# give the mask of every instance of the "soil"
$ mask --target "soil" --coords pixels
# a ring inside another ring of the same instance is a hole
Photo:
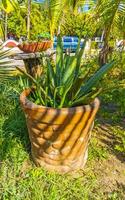
[[[97,138],[101,146],[106,148],[108,151],[108,158],[106,159],[100,160],[94,164],[94,171],[98,181],[98,189],[106,195],[107,193],[107,195],[115,193],[120,194],[120,197],[112,198],[113,199],[125,200],[125,154],[119,152],[115,150],[115,146],[118,142],[118,138],[115,137],[118,137],[113,132],[110,124],[103,123],[96,127],[95,126],[93,133],[95,138]],[[125,130],[122,125],[121,128],[124,132]],[[103,187],[103,192],[102,190]],[[110,198],[105,198],[108,199]]]

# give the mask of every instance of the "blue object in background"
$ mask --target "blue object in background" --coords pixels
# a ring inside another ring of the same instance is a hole
[[[46,0],[31,0],[35,3],[42,3]]]
[[[63,47],[64,52],[67,48],[68,49],[72,52],[75,52],[76,51],[79,39],[78,37],[65,36],[62,38],[63,46]],[[53,48],[56,49],[57,45],[57,37],[54,37],[54,41]],[[84,42],[81,42],[80,45],[80,47],[82,47]]]

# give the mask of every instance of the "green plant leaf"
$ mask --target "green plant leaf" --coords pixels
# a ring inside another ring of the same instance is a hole
[[[77,60],[78,59],[74,56],[73,55],[70,59],[70,61],[68,62],[66,67],[65,70],[62,81],[63,84],[65,84],[70,77],[71,75],[72,77],[72,73],[75,77],[75,73],[74,73],[76,68]]]
[[[53,83],[52,84],[52,85],[54,88],[56,84],[55,73],[53,67],[52,67],[49,59],[47,59],[47,72],[48,80],[48,84]],[[49,82],[50,80],[50,83]]]
[[[102,89],[103,88],[98,88],[100,89],[96,89],[92,91],[89,93],[88,93],[75,101],[71,103],[71,107],[72,106],[82,105],[89,104],[101,93]]]
[[[57,42],[56,57],[56,86],[59,86],[60,84],[61,79],[61,75],[63,64],[63,50],[62,39],[60,35],[59,34],[57,38]]]
[[[95,87],[98,81],[112,68],[116,62],[114,61],[112,61],[112,62],[105,65],[98,70],[87,82],[84,86],[82,86],[79,92],[77,97],[79,98],[84,95],[85,95],[91,91],[93,87]]]
[[[86,40],[85,40],[82,47],[79,52],[76,53],[77,59],[77,63],[75,72],[76,78],[78,76],[81,63],[81,61],[85,48],[86,44]]]

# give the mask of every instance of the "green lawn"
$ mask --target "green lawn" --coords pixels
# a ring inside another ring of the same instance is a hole
[[[113,112],[105,106],[102,107],[95,123],[95,128],[93,131],[92,138],[89,150],[89,158],[84,170],[82,170],[75,174],[62,176],[55,173],[51,173],[36,167],[32,161],[30,150],[30,144],[29,140],[24,116],[19,104],[19,96],[20,90],[18,87],[18,80],[13,80],[9,81],[1,81],[0,86],[0,199],[3,200],[71,200],[103,200],[107,199],[112,200],[121,200],[125,199],[125,187],[124,182],[125,170],[125,161],[122,166],[122,163],[119,158],[123,159],[125,152],[125,132],[122,123],[119,127],[117,123],[121,123],[124,112],[122,98],[117,102],[121,102],[120,106],[118,105]],[[117,164],[116,175],[120,174],[121,180],[116,181],[121,185],[112,185],[112,183],[116,178],[108,172],[109,169],[113,170],[111,161],[113,160]],[[112,94],[108,93],[101,98],[104,100],[105,105],[107,101],[112,102],[114,97],[120,90]],[[113,136],[114,140],[107,138]],[[102,137],[104,135],[106,143]],[[109,185],[105,182],[109,180]],[[103,131],[104,124],[106,128]],[[109,131],[109,135],[105,136],[105,132],[107,135]],[[124,169],[119,168],[121,165]]]

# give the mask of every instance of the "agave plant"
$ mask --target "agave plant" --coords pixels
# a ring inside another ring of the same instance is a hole
[[[97,71],[91,76],[89,76],[89,71],[86,67],[82,66],[81,67],[81,62],[86,42],[85,40],[84,44],[82,48],[80,48],[80,40],[75,54],[75,55],[68,54],[63,52],[62,38],[59,35],[58,37],[56,55],[56,60],[52,62],[51,58],[46,58],[43,74],[39,77],[35,78],[26,72],[22,71],[19,67],[18,69],[25,74],[28,79],[30,80],[32,86],[34,87],[29,98],[36,103],[45,106],[57,108],[70,107],[81,105],[85,104],[91,101],[100,93],[101,89],[97,87],[97,82],[103,77],[105,73],[113,67],[114,63],[114,60],[110,63],[105,65]]]

